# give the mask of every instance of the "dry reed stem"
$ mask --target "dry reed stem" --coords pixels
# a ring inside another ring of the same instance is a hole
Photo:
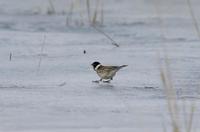
[[[72,0],[70,4],[70,8],[68,14],[67,12],[66,21],[66,26],[70,26],[71,22],[74,22],[76,26],[83,26],[85,24],[83,19],[84,14],[82,13],[86,13],[87,14],[88,22],[89,26],[96,26],[96,25],[100,23],[100,25],[103,25],[104,20],[103,16],[104,18],[103,9],[103,5],[101,1],[99,0],[95,0],[95,2],[93,2],[89,0],[83,1],[79,0],[74,0],[74,1]],[[82,6],[83,2],[85,2],[86,6],[86,7],[85,11],[81,11],[81,10],[78,12],[80,16],[80,20],[72,21],[73,12],[76,11],[76,6],[77,4],[77,8],[81,9],[81,4]],[[94,12],[91,7],[93,7],[92,4],[95,3],[95,5]],[[98,22],[99,19],[99,23]]]
[[[190,108],[190,113],[188,121],[187,125],[188,124],[187,128],[187,132],[191,132],[192,130],[193,119],[194,117],[195,105],[193,103]]]
[[[91,25],[91,18],[90,5],[90,0],[86,0],[86,6],[87,8],[88,20]]]
[[[156,17],[157,17],[160,28],[160,33],[161,37],[165,39],[166,38],[164,28],[164,22],[162,18],[161,10],[159,6],[160,2],[160,0],[156,0],[152,1],[154,2],[155,11],[156,13]]]
[[[166,96],[167,100],[167,104],[169,112],[170,118],[172,122],[172,126],[173,132],[180,132],[179,119],[178,121],[179,117],[179,111],[177,102],[177,98],[175,89],[174,89],[171,77],[171,74],[169,68],[169,61],[167,56],[165,56],[164,65],[164,66],[160,64],[160,73],[161,79],[163,83],[164,89]]]
[[[180,110],[177,102],[177,98],[176,91],[173,85],[172,79],[169,66],[169,59],[166,57],[165,56],[164,65],[163,67],[160,62],[160,73],[161,79],[163,83],[164,88],[167,100],[167,104],[170,116],[170,120],[171,118],[173,132],[179,132],[184,131],[181,129],[180,122]],[[192,126],[194,118],[195,105],[194,103],[188,108],[190,108],[189,112],[189,116],[186,116],[186,106],[184,105],[183,109],[184,113],[185,129],[186,132],[191,132],[192,130]]]
[[[101,20],[100,22],[102,26],[104,22],[104,15],[103,4],[103,0],[101,0],[101,16],[100,19],[101,17],[100,21]]]
[[[176,95],[173,93],[175,93],[173,88],[172,85],[169,75],[168,70],[167,70],[163,68],[161,68],[161,77],[164,87],[164,88],[166,95],[168,108],[170,116],[170,118],[172,122],[173,132],[179,132],[179,127],[177,117],[178,115],[177,108]]]
[[[79,9],[80,21],[80,25],[83,26],[84,25],[83,14],[81,8],[81,0],[77,0],[79,1],[77,3],[79,4],[77,4]]]
[[[72,19],[73,9],[74,9],[74,5],[73,0],[70,5],[70,9],[68,14],[66,18],[66,25],[69,26]]]
[[[53,4],[52,0],[49,0],[49,3],[50,7],[48,9],[47,14],[51,15],[56,13],[56,11]]]
[[[193,23],[198,37],[200,40],[200,31],[198,23],[193,10],[190,0],[186,0],[187,2],[187,3],[191,17],[192,17]]]
[[[161,79],[163,83],[164,88],[167,100],[167,104],[170,116],[170,120],[171,118],[173,132],[181,132],[180,119],[179,121],[180,111],[177,102],[177,97],[175,88],[174,88],[171,76],[171,74],[169,66],[169,60],[166,54],[164,62],[164,66],[161,66],[160,69],[160,73]],[[154,1],[155,9],[157,16],[157,17],[159,21],[161,37],[165,39],[164,23],[161,17],[161,11],[158,4],[159,4],[159,1],[155,0],[157,1]],[[194,105],[191,107],[189,119],[188,118],[185,124],[187,132],[191,132],[192,128],[194,112]],[[195,26],[200,39],[200,34],[197,22],[194,15],[193,11],[191,7],[191,4],[189,3],[190,10]],[[166,43],[164,42],[163,42],[164,44]],[[190,0],[186,0],[188,1]]]
[[[44,48],[46,40],[46,36],[45,34],[42,45],[41,46],[40,56],[38,65],[37,72],[39,72],[41,65],[42,59],[42,55],[44,51]]]
[[[98,9],[99,5],[99,0],[97,0],[95,9],[92,21],[92,25],[95,25],[97,22]]]

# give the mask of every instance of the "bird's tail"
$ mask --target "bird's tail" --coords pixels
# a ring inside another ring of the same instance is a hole
[[[129,65],[123,65],[119,67],[121,68],[120,69],[127,66]]]

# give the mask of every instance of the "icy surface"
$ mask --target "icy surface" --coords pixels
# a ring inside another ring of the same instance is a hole
[[[45,15],[46,9],[49,4],[48,1],[34,0],[1,0],[0,3],[0,110],[0,131],[33,132],[67,132],[153,132],[164,131],[164,126],[170,131],[170,121],[163,87],[160,78],[159,53],[162,62],[165,50],[169,58],[171,72],[174,85],[177,91],[177,95],[181,104],[182,100],[186,100],[186,108],[189,102],[196,102],[195,116],[194,120],[193,129],[199,132],[200,106],[199,100],[200,90],[200,43],[185,1],[179,0],[160,1],[160,13],[164,25],[160,25],[158,17],[155,10],[155,2],[148,0],[114,0],[104,1],[104,26],[100,28],[110,35],[120,44],[119,48],[112,45],[109,40],[87,25],[80,27],[73,26],[68,28],[65,24],[66,14],[61,13],[69,8],[70,1],[60,0],[53,1],[58,14],[52,15]],[[120,71],[110,84],[97,84],[91,82],[98,79],[90,64],[94,61],[99,61],[107,65],[116,65],[127,64],[128,66]],[[192,2],[195,12],[199,12],[200,1],[194,0]],[[200,21],[198,15],[196,19]],[[82,53],[85,49],[86,54]],[[189,114],[187,111],[183,114]]]

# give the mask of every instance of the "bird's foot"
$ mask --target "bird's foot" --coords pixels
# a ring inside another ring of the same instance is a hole
[[[105,80],[107,81],[103,81],[103,83],[110,83],[110,80]]]
[[[111,83],[109,82],[113,79],[107,80],[100,79],[100,80],[93,81],[91,82],[98,83],[102,82],[105,83]]]
[[[99,83],[101,81],[97,80],[95,81],[91,81],[94,83]]]

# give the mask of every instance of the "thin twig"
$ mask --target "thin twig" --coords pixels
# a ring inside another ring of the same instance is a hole
[[[96,27],[97,26],[92,26],[94,29],[103,35],[107,38],[113,43],[111,44],[117,47],[119,47],[119,44],[115,41],[107,34],[101,30]]]
[[[37,72],[39,72],[41,65],[42,60],[42,56],[44,49],[46,39],[46,35],[45,34],[42,45],[41,46],[40,56],[38,65]]]

